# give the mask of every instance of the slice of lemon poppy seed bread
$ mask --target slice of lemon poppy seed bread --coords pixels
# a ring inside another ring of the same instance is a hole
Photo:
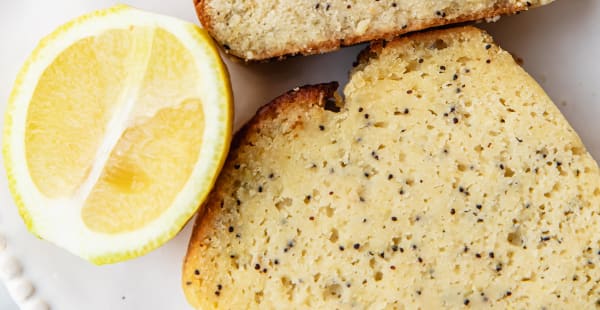
[[[198,15],[203,25],[228,53],[247,60],[261,60],[293,54],[314,54],[334,50],[341,47],[371,40],[386,39],[409,32],[449,24],[491,18],[505,14],[511,14],[549,3],[554,0],[369,0],[289,1],[275,1],[194,0]]]
[[[303,87],[283,95],[264,107],[238,134],[221,175],[195,227],[184,266],[183,285],[189,302],[199,308],[243,309],[248,308],[384,309],[405,308],[438,309],[468,306],[525,309],[589,309],[600,303],[600,208],[600,176],[598,167],[564,117],[536,82],[508,54],[493,43],[491,37],[476,28],[466,27],[420,33],[371,47],[362,54],[341,99],[335,92],[336,84]]]

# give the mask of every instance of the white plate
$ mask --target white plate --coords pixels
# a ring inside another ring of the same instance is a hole
[[[3,170],[0,180],[0,233],[8,240],[8,248],[0,256],[0,265],[8,255],[18,258],[23,266],[23,276],[31,280],[36,289],[35,296],[44,300],[55,309],[189,309],[180,287],[181,267],[191,229],[190,224],[173,240],[147,256],[124,263],[100,267],[94,266],[46,242],[36,239],[26,231],[9,195]],[[600,103],[598,97],[600,90],[600,0],[557,0],[555,4],[511,17],[503,17],[498,23],[482,26],[490,31],[502,46],[524,60],[524,66],[546,90],[576,129],[595,158],[600,158],[600,120]],[[236,100],[236,129],[249,118],[258,107],[278,95],[296,86],[335,80],[346,83],[348,70],[362,45],[326,55],[293,58],[279,63],[246,65],[228,63],[232,78]],[[8,95],[18,69],[41,37],[62,23],[87,11],[113,5],[117,1],[55,0],[51,1],[29,0],[12,1],[4,0],[0,2],[0,102],[4,111]],[[197,22],[191,0],[130,0],[125,2],[133,6]],[[0,307],[4,309],[5,301],[0,301]]]

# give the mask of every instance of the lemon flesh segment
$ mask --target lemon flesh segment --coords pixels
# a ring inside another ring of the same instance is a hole
[[[173,35],[161,29],[157,29],[154,33],[152,48],[146,72],[128,123],[130,125],[118,142],[111,155],[98,182],[93,189],[84,206],[82,214],[85,223],[91,230],[107,233],[119,233],[138,229],[161,215],[173,202],[176,196],[187,181],[197,160],[200,148],[203,129],[203,119],[202,102],[198,99],[186,99],[198,95],[199,76],[192,56]]]
[[[83,182],[90,170],[109,121],[119,103],[119,96],[125,91],[125,86],[120,82],[128,79],[128,69],[136,66],[134,56],[130,54],[135,38],[132,32],[120,30],[111,30],[99,36],[84,38],[63,51],[41,76],[30,103],[27,119],[25,135],[26,158],[32,179],[41,193],[50,198],[70,197]]]
[[[194,214],[208,194],[224,162],[230,142],[233,116],[231,89],[227,72],[215,46],[206,32],[194,25],[172,18],[136,10],[123,5],[85,15],[60,27],[41,42],[24,65],[16,80],[5,117],[3,137],[3,151],[10,189],[29,231],[97,264],[113,263],[142,255],[171,239]]]
[[[88,198],[82,211],[83,220],[88,227],[95,231],[107,233],[119,233],[138,229],[155,219],[171,205],[177,195],[188,179],[197,160],[202,138],[203,123],[201,102],[197,100],[187,100],[179,107],[162,109],[150,120],[127,130],[113,151],[101,177]]]

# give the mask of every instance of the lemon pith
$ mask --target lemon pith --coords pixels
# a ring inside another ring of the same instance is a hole
[[[19,73],[9,100],[3,132],[3,153],[11,192],[28,229],[37,235],[97,264],[116,262],[145,254],[173,237],[195,212],[210,190],[224,161],[229,145],[233,115],[231,90],[227,72],[212,41],[205,31],[193,25],[171,18],[141,11],[124,6],[117,6],[80,17],[62,26],[40,42]]]

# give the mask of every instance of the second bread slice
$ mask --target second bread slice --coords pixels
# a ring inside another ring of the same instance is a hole
[[[194,0],[202,24],[225,49],[228,53],[247,60],[261,60],[293,54],[314,54],[334,50],[340,47],[373,40],[386,39],[409,32],[447,24],[490,18],[505,14],[510,14],[552,2],[553,0],[389,0],[360,0],[300,1],[296,0],[280,1],[267,0],[255,1],[207,0]]]

